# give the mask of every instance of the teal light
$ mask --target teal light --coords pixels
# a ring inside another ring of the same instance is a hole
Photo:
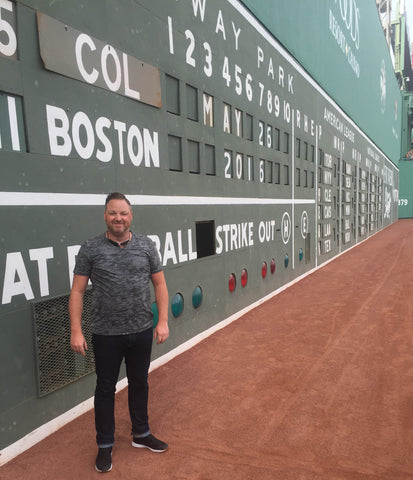
[[[151,308],[153,316],[153,328],[156,328],[158,321],[158,310],[157,303],[155,302],[153,302]]]
[[[175,318],[179,317],[182,314],[184,306],[184,301],[183,297],[180,293],[176,293],[172,300],[172,312]]]
[[[301,247],[299,250],[299,260],[302,261],[303,257],[303,250]]]
[[[285,268],[287,268],[289,263],[289,258],[288,254],[285,254],[284,261]]]
[[[194,308],[198,308],[201,304],[203,299],[203,294],[202,290],[200,286],[196,286],[193,291],[192,298],[192,303]]]

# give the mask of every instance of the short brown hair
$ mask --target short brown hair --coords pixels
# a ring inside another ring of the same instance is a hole
[[[125,195],[119,192],[113,192],[109,194],[108,194],[106,198],[105,204],[105,208],[111,200],[122,200],[126,201],[129,206],[131,206],[131,204],[129,200],[127,199]]]

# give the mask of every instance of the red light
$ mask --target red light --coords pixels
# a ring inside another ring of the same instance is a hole
[[[235,290],[236,284],[236,278],[234,274],[231,274],[229,278],[228,287],[229,285],[229,291],[232,292]]]
[[[275,259],[272,259],[270,264],[270,268],[271,274],[274,274],[276,267]]]
[[[241,281],[242,287],[245,287],[247,285],[248,277],[248,273],[246,269],[243,269],[241,275]]]
[[[265,278],[267,274],[267,264],[268,263],[264,262],[262,264],[262,277]]]

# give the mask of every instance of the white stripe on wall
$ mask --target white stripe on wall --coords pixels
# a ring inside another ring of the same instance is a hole
[[[175,206],[196,205],[296,205],[315,204],[315,199],[262,198],[246,197],[220,197],[198,196],[156,195],[132,195],[125,194],[130,201],[132,205],[155,206],[166,206],[171,205]],[[103,206],[106,198],[106,194],[86,194],[68,193],[28,192],[0,192],[0,206],[87,206],[94,205]]]

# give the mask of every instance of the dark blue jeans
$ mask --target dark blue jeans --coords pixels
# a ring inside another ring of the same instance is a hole
[[[150,434],[147,409],[148,403],[148,377],[153,339],[153,328],[141,332],[133,334],[109,336],[93,334],[92,341],[94,351],[97,381],[94,400],[95,412],[95,422],[97,434],[96,439],[99,447],[108,447],[114,445],[115,420],[114,411],[116,386],[122,361],[125,359],[126,370],[128,381],[128,397],[129,409],[132,426],[132,435],[140,437]]]

